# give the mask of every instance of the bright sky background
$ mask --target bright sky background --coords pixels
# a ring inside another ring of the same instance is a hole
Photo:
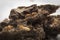
[[[4,20],[6,17],[7,19],[10,13],[10,10],[14,8],[17,8],[19,6],[28,6],[34,4],[42,5],[43,4],[49,4],[60,5],[60,0],[0,0],[0,21]],[[60,14],[60,10],[59,8],[55,14]]]

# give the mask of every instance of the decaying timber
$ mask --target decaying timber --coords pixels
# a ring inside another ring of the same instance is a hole
[[[49,39],[54,38],[55,39],[58,33],[59,35],[60,33],[60,24],[59,19],[60,21],[60,15],[55,16],[51,16],[49,15],[56,12],[56,10],[60,7],[58,6],[48,4],[39,6],[38,6],[35,4],[27,7],[24,6],[20,7],[19,7],[15,9],[12,9],[10,12],[9,19],[5,19],[4,21],[0,22],[0,40],[51,40]]]

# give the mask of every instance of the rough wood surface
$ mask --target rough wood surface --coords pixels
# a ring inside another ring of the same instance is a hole
[[[38,6],[36,4],[26,7],[25,6],[19,7],[15,9],[13,9],[10,11],[9,20],[7,19],[3,20],[5,21],[0,22],[0,40],[51,40],[49,39],[54,38],[55,39],[58,33],[59,35],[60,32],[60,24],[59,19],[60,21],[60,15],[56,16],[50,16],[50,14],[55,13],[53,12],[57,12],[56,11],[59,7],[59,6],[47,4],[45,5]]]

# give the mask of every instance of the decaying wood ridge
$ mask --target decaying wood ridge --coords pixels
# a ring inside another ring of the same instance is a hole
[[[0,40],[51,40],[49,39],[54,38],[55,39],[58,33],[59,35],[60,32],[60,20],[59,22],[60,18],[60,15],[54,16],[50,16],[50,14],[55,13],[53,12],[57,12],[56,11],[59,7],[59,6],[47,4],[45,5],[38,6],[34,4],[35,5],[33,5],[26,7],[25,6],[19,7],[15,9],[13,9],[10,11],[9,20],[7,19],[3,20],[5,21],[0,22]]]

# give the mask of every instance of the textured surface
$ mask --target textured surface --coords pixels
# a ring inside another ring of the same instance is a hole
[[[60,21],[60,15],[56,16],[50,16],[50,14],[55,13],[53,12],[57,12],[56,11],[59,7],[60,6],[50,5],[49,4],[45,5],[38,6],[35,4],[27,7],[24,6],[20,7],[19,7],[15,9],[12,9],[10,12],[9,19],[10,20],[6,19],[0,23],[0,40],[50,40],[52,38],[56,38],[57,34],[59,34],[59,30],[60,32],[59,28],[60,29],[59,25],[60,25],[59,19]]]

